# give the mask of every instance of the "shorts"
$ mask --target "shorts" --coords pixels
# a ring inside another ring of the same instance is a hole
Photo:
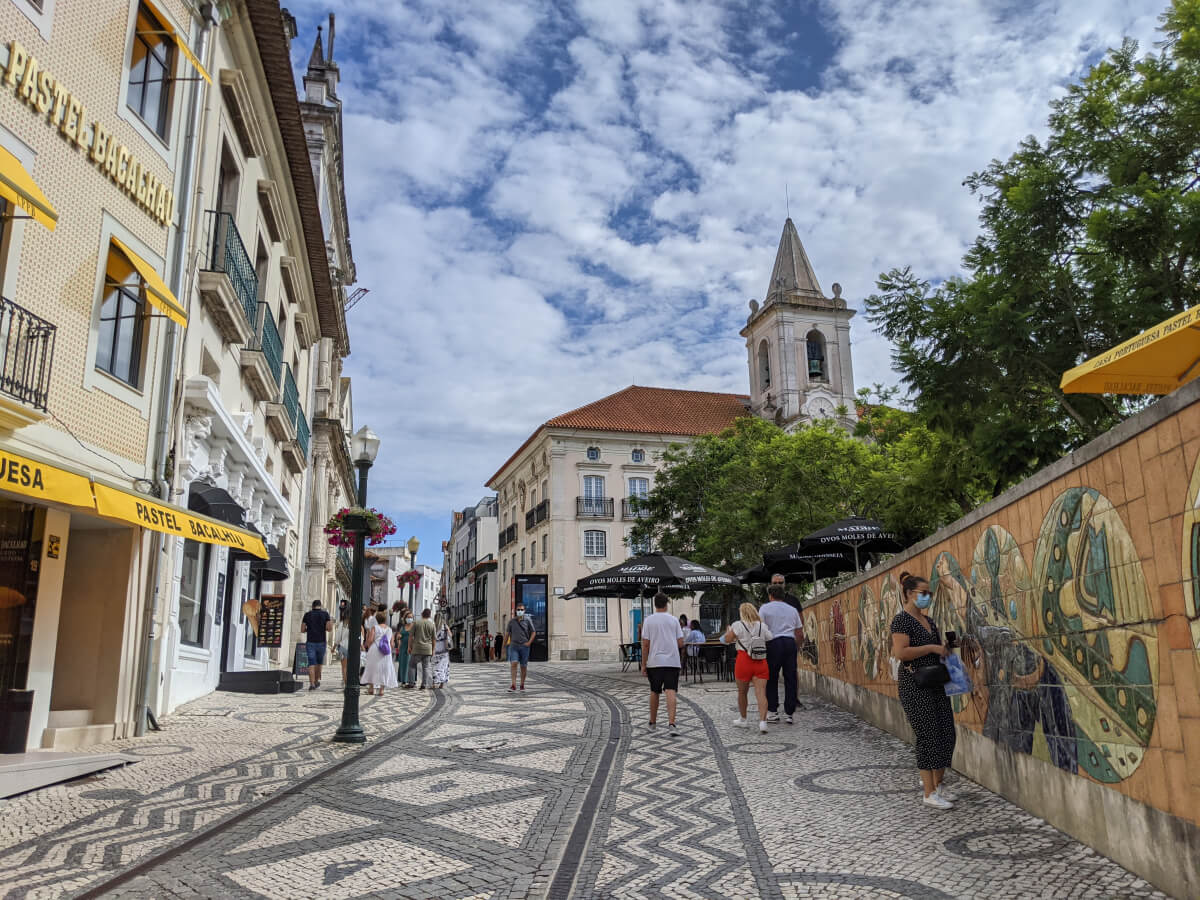
[[[308,663],[311,666],[318,666],[324,664],[327,644],[323,643],[310,643],[306,645],[307,649]]]
[[[749,682],[756,678],[767,680],[769,676],[769,667],[767,659],[753,660],[745,651],[739,650],[736,657],[734,674],[737,682]]]
[[[661,694],[664,690],[677,691],[680,672],[680,668],[675,666],[666,666],[662,667],[648,667],[646,671],[652,693]]]
[[[530,653],[530,647],[526,645],[510,644],[508,646],[507,659],[509,663],[517,662],[522,666],[527,666],[529,661]]]

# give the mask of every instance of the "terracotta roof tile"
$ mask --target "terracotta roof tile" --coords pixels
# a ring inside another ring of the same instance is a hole
[[[513,460],[517,458],[545,428],[559,428],[684,436],[694,436],[717,433],[732,425],[736,419],[749,415],[749,396],[741,395],[638,386],[634,385],[594,402],[550,419],[537,429],[486,483],[489,487]]]

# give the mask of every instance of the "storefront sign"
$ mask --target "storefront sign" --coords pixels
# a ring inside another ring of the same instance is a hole
[[[281,648],[284,625],[284,615],[285,595],[265,595],[261,598],[258,616],[258,624],[257,635],[259,647],[272,648]]]
[[[164,504],[146,496],[132,493],[96,483],[94,487],[96,508],[100,515],[124,521],[157,531],[206,543],[232,547],[266,560],[268,555],[261,537],[253,533],[230,527],[206,517],[197,516],[181,508]]]
[[[55,502],[74,506],[93,507],[91,484],[88,477],[64,470],[5,451],[0,451],[0,490],[22,495],[46,502]]]
[[[174,217],[175,198],[172,191],[122,144],[118,144],[115,136],[98,121],[87,123],[87,111],[82,102],[48,71],[16,40],[11,40],[3,84],[37,113],[44,116],[47,124],[57,129],[62,138],[87,154],[87,159],[126,192],[132,200],[161,225],[168,226]]]

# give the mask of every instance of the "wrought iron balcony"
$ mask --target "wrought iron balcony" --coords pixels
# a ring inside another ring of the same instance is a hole
[[[264,303],[259,305],[255,331],[248,342],[241,348],[240,357],[244,377],[256,399],[273,403],[277,398],[282,376],[282,341],[268,305]]]
[[[258,313],[258,277],[231,214],[212,210],[205,212],[206,246],[207,250],[200,276],[200,291],[218,329],[227,341],[234,344],[245,344],[253,333]]]
[[[336,552],[337,562],[344,572],[347,579],[352,578],[352,563],[348,551],[343,547],[338,547]]]
[[[0,298],[0,392],[43,413],[47,412],[49,382],[52,366],[57,326],[5,298]],[[42,417],[29,416],[30,423]]]
[[[517,527],[515,523],[500,531],[499,535],[498,546],[502,549],[513,543],[517,540]]]
[[[525,527],[527,531],[530,530],[534,527],[536,521],[535,516],[535,509],[529,509],[525,515]]]
[[[577,518],[613,518],[615,502],[613,498],[587,497],[577,497]]]
[[[647,498],[638,496],[633,496],[622,499],[622,519],[637,519],[649,517],[648,502]]]

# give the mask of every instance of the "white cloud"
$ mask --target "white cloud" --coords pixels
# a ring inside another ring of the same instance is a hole
[[[715,0],[577,0],[572,5],[546,0],[412,0],[403,4],[351,0],[338,11],[338,59],[343,76],[351,231],[360,284],[373,291],[350,315],[356,414],[386,439],[371,496],[399,517],[439,515],[478,499],[485,480],[542,420],[634,382],[743,392],[747,387],[745,349],[738,335],[749,297],[762,298],[784,216],[784,192],[824,289],[839,281],[852,305],[870,292],[880,270],[909,263],[929,278],[952,275],[976,230],[978,209],[961,180],[1043,128],[1049,101],[1127,33],[1149,47],[1163,0],[1094,0],[1087,8],[1057,3],[820,0],[820,24],[837,42],[832,62],[804,91],[779,87],[781,70],[817,74],[796,48],[811,40],[817,24],[762,20],[758,3]],[[853,322],[856,381],[895,383],[887,347],[860,314]],[[325,3],[295,2],[307,48]]]

